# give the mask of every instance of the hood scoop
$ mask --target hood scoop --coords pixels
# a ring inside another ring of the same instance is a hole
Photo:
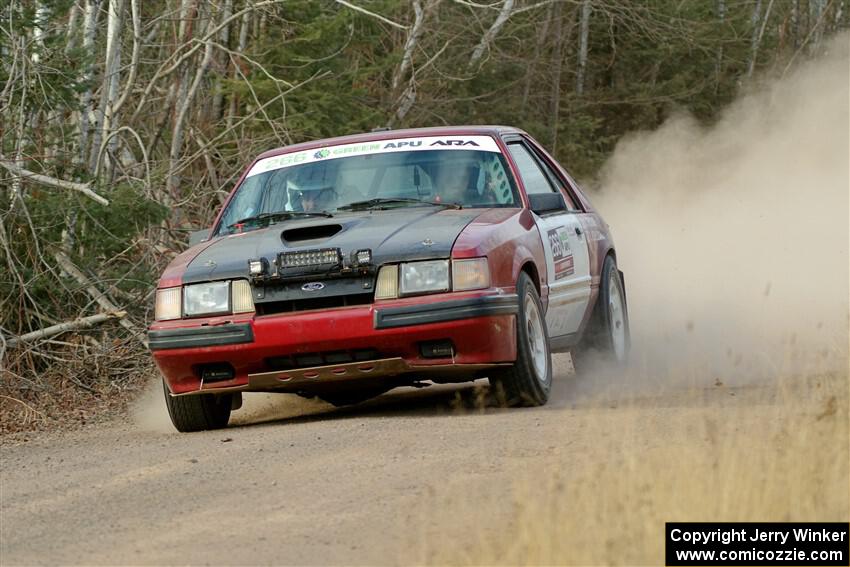
[[[281,237],[284,242],[289,244],[330,238],[342,230],[341,224],[328,224],[326,225],[317,225],[295,228],[283,231]]]

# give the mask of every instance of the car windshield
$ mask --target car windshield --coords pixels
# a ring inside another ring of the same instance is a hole
[[[331,213],[361,210],[384,210],[393,208],[438,206],[471,208],[520,206],[517,190],[508,172],[506,161],[492,138],[481,136],[429,137],[334,146],[325,149],[297,152],[260,160],[253,167],[228,204],[222,216],[217,235],[307,216],[299,213]],[[262,223],[241,223],[247,219],[263,219]]]

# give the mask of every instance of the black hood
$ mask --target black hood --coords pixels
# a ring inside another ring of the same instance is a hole
[[[372,249],[373,265],[403,261],[449,257],[454,243],[461,231],[485,209],[444,209],[436,207],[408,207],[391,210],[337,213],[333,218],[314,218],[283,221],[261,229],[219,237],[197,255],[188,265],[183,277],[185,283],[244,277],[248,277],[248,260],[264,258],[270,263],[280,252],[326,248],[339,248],[346,259],[353,250]]]

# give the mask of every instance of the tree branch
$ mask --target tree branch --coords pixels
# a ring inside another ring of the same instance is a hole
[[[18,336],[7,339],[6,344],[8,348],[13,348],[23,343],[31,342],[39,339],[52,337],[70,331],[91,327],[112,319],[123,319],[126,315],[126,311],[109,311],[111,312],[102,313],[80,318],[44,328]]]
[[[337,3],[356,11],[377,19],[395,27],[404,30],[408,29],[408,27],[391,20],[379,14],[370,11],[350,3],[345,0],[335,0]]]
[[[6,169],[20,178],[25,178],[43,185],[79,192],[99,203],[105,206],[109,206],[109,201],[91,190],[91,184],[68,181],[33,172],[17,165],[0,154],[0,166]]]

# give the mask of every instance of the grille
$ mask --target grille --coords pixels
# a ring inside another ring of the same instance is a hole
[[[258,315],[264,315],[333,308],[360,305],[367,305],[372,303],[372,294],[357,294],[355,295],[346,295],[278,301],[259,303],[255,305],[256,311]]]
[[[273,370],[285,370],[347,363],[374,360],[379,358],[379,354],[377,350],[372,348],[366,349],[359,349],[339,351],[330,351],[314,353],[298,354],[293,355],[267,358],[265,362],[268,367]]]

